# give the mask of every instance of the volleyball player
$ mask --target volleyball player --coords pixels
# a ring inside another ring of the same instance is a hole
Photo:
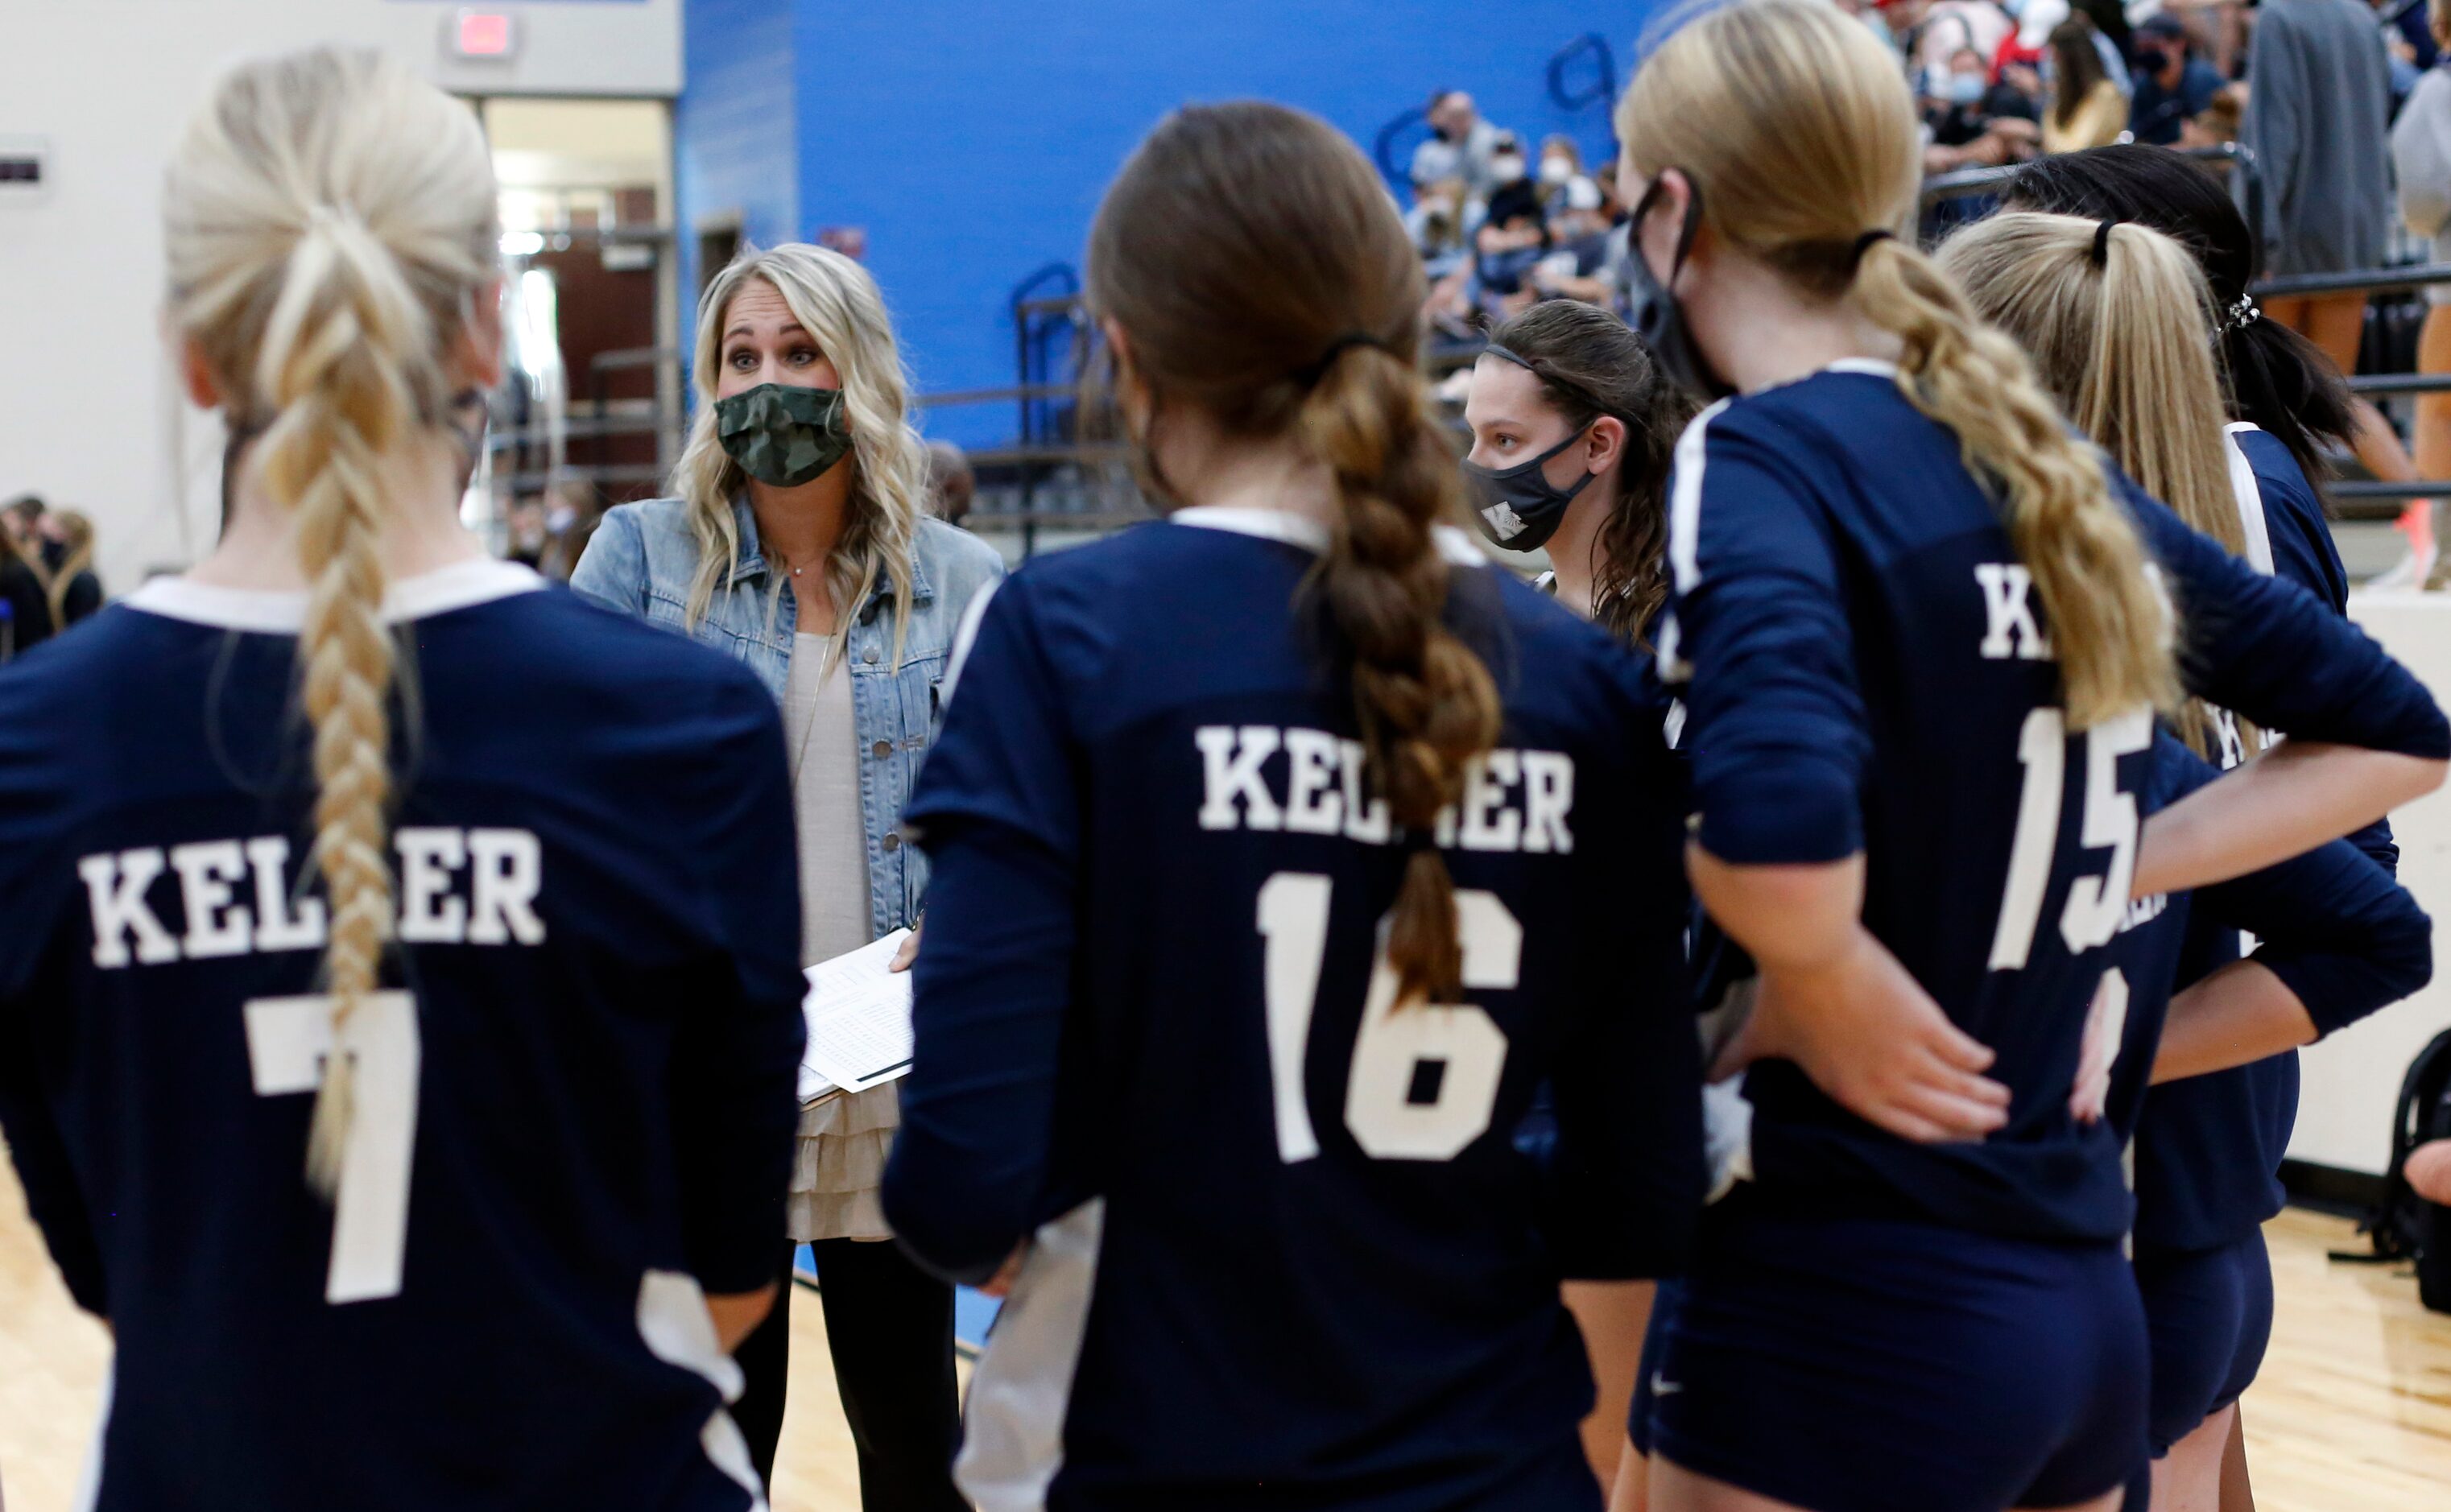
[[[2119,145],[2041,159],[2022,169],[2003,195],[2004,207],[2134,223],[2171,236],[2195,258],[2206,278],[2215,322],[2219,366],[2233,444],[2245,455],[2266,498],[2266,513],[2322,517],[2314,483],[2328,475],[2324,450],[2352,451],[2360,434],[2354,401],[2321,348],[2284,324],[2265,318],[2248,289],[2262,277],[2261,245],[2226,190],[2197,163],[2165,147]]]
[[[1665,493],[1670,452],[1694,405],[1669,382],[1637,336],[1612,311],[1571,300],[1549,300],[1498,326],[1475,365],[1463,413],[1473,442],[1462,467],[1477,495],[1471,507],[1485,537],[1511,550],[1545,549],[1553,566],[1533,584],[1641,652],[1649,677],[1648,631],[1667,593]],[[1653,1287],[1569,1283],[1564,1294],[1591,1350],[1598,1395],[1583,1430],[1586,1449],[1602,1486],[1616,1483]],[[1531,1120],[1518,1137],[1539,1149],[1551,1130],[1546,1108],[1537,1103]]]
[[[1771,1055],[1747,1073],[1755,1179],[1715,1208],[1660,1357],[1652,1504],[1661,1508],[2108,1508],[2143,1459],[2145,1331],[2119,1245],[2128,1211],[2114,1132],[2070,1107],[2088,1011],[2131,899],[2256,871],[2349,829],[2440,782],[2451,732],[2416,680],[2300,591],[2256,574],[2112,478],[2066,425],[2010,341],[1982,325],[1926,257],[1892,234],[1914,208],[1916,118],[1891,58],[1845,15],[1808,0],[1757,0],[1696,18],[1651,54],[1619,107],[1624,185],[1636,208],[1641,319],[1664,358],[1731,398],[1702,413],[1679,444],[1671,504],[1672,598],[1661,659],[1685,684],[1699,824],[1689,858],[1704,905],[1758,964]],[[2140,823],[2155,705],[2173,705],[2183,677],[2192,691],[2300,738]],[[1918,1143],[1856,1115],[1864,1109],[1991,1127],[1981,1143]],[[2150,553],[2187,638],[2176,667]]]
[[[958,1480],[982,1507],[1598,1507],[1600,1496],[1577,1434],[1594,1389],[1559,1283],[1651,1277],[1683,1263],[1700,1193],[1696,1045],[1681,975],[1677,791],[1634,658],[1490,563],[1455,529],[1461,491],[1417,372],[1420,265],[1367,160],[1324,123],[1275,106],[1186,108],[1151,132],[1108,192],[1090,235],[1086,280],[1148,486],[1176,507],[1169,520],[1030,565],[990,599],[909,815],[936,864],[916,990],[916,1056],[884,1197],[897,1234],[929,1264],[967,1281],[999,1277],[1020,1246],[1010,1299],[973,1386]],[[1510,1137],[1542,1081],[1554,1088],[1559,1147],[1543,1169]]]
[[[1495,329],[1474,368],[1463,414],[1473,441],[1463,466],[1479,496],[1472,501],[1476,520],[1491,541],[1511,551],[1547,550],[1553,568],[1536,582],[1583,618],[1595,619],[1631,644],[1647,644],[1646,632],[1666,597],[1666,487],[1672,446],[1695,407],[1621,319],[1598,306],[1563,299],[1540,302]]]
[[[801,1035],[785,756],[772,700],[730,659],[598,611],[485,554],[457,520],[474,442],[461,428],[500,371],[495,183],[475,116],[393,61],[321,49],[242,67],[221,85],[178,146],[166,185],[167,313],[188,392],[239,436],[236,511],[225,541],[186,576],[156,581],[0,680],[0,1115],[33,1212],[76,1300],[109,1322],[115,1342],[93,1502],[101,1508],[745,1508],[764,1501],[723,1401],[738,1384],[726,1351],[772,1304]]]
[[[2318,501],[2288,444],[2246,421],[2226,424],[2215,358],[2215,334],[2241,318],[2236,304],[2225,315],[2186,245],[2140,224],[2010,211],[1959,232],[1941,254],[1974,304],[2032,351],[2045,382],[2124,467],[2197,527],[2258,567],[2294,581],[2344,616],[2347,579]],[[2278,1174],[2298,1102],[2296,1048],[2332,1027],[2275,994],[2272,1024],[2253,1040],[2274,1053],[2214,1074],[2181,1075],[2147,1099],[2136,1133],[2134,1256],[2153,1345],[2151,1428],[2158,1506],[2210,1506],[2216,1501],[2238,1401],[2258,1371],[2271,1321],[2271,1278],[2261,1227],[2284,1204]],[[2191,743],[2229,767],[2261,741],[2224,712],[2189,710]],[[2207,923],[2192,932],[2179,978],[2187,987],[2240,957],[2236,930]],[[2398,859],[2386,824],[2361,831],[2360,844],[2388,872]],[[2195,215],[2161,214],[2205,246],[2199,225],[2221,226],[2209,207]],[[2109,182],[2162,184],[2149,157]],[[2056,198],[2080,198],[2090,178],[2062,173]],[[2278,328],[2282,363],[2304,340]],[[2269,368],[2249,357],[2250,376]]]

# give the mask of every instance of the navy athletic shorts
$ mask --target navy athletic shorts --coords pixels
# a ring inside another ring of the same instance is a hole
[[[2139,1250],[2133,1264],[2148,1328],[2151,1355],[2151,1384],[2148,1431],[2154,1455],[2161,1456],[2217,1411],[2239,1400],[2257,1375],[2270,1338],[2275,1305],[2270,1264],[2260,1227],[2230,1245],[2204,1251]]]
[[[1666,1334],[1673,1325],[1673,1316],[1682,1301],[1683,1279],[1672,1278],[1657,1282],[1629,1412],[1628,1438],[1637,1452],[1648,1458],[1653,1448],[1651,1417],[1655,1407],[1654,1384],[1665,1346]]]
[[[1657,1364],[1647,1375],[1653,1452],[1698,1474],[1815,1512],[1999,1512],[2004,1507],[2073,1505],[2123,1486],[2147,1461],[2147,1340],[2133,1273],[2116,1243],[2065,1244],[2006,1239],[1912,1221],[1772,1213],[1743,1189],[1706,1216],[1701,1249],[1662,1330]]]

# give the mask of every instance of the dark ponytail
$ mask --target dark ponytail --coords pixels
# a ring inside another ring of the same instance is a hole
[[[1501,716],[1495,683],[1483,661],[1446,622],[1452,570],[1440,552],[1433,527],[1461,514],[1461,485],[1451,451],[1430,412],[1417,363],[1418,313],[1425,293],[1420,263],[1375,171],[1352,144],[1318,119],[1270,104],[1190,107],[1166,119],[1137,149],[1107,194],[1091,230],[1086,280],[1093,310],[1127,333],[1136,372],[1169,403],[1195,404],[1228,436],[1259,440],[1289,435],[1330,469],[1338,500],[1327,546],[1309,580],[1335,672],[1348,683],[1372,780],[1411,848],[1386,946],[1402,999],[1456,1000],[1461,967],[1453,880],[1432,838],[1441,810],[1460,801],[1469,767],[1496,743]]]
[[[1537,304],[1492,332],[1490,341],[1514,355],[1539,381],[1546,400],[1577,433],[1604,414],[1618,419],[1628,432],[1618,476],[1618,494],[1595,541],[1594,609],[1598,621],[1626,642],[1642,646],[1650,624],[1667,598],[1665,491],[1675,446],[1695,407],[1680,387],[1667,381],[1643,341],[1621,320],[1596,305],[1556,299]]]
[[[2195,257],[2210,287],[2229,412],[2273,435],[2286,446],[2311,483],[2320,485],[2328,474],[2324,449],[2350,450],[2359,426],[2352,395],[2328,359],[2305,337],[2260,314],[2247,291],[2261,274],[2260,245],[2227,193],[2202,166],[2167,148],[2142,145],[2117,145],[2043,158],[2023,169],[2003,198],[2004,207],[2140,224],[2174,238]]]

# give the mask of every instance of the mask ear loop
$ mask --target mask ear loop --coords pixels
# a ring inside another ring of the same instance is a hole
[[[1672,292],[1677,277],[1686,264],[1701,225],[1702,217],[1702,194],[1697,183],[1678,169],[1687,184],[1688,201],[1665,288]],[[1654,199],[1664,187],[1668,169],[1664,168],[1646,192],[1643,206],[1637,218],[1638,224]]]

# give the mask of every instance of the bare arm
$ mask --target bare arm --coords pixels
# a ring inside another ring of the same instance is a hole
[[[2318,1030],[2303,1002],[2272,971],[2252,959],[2231,962],[2172,997],[2150,1078],[2155,1085],[2243,1066],[2316,1041]]]
[[[2293,740],[2282,743],[2149,818],[2144,826],[2134,873],[2133,896],[2142,897],[2226,881],[2273,865],[2354,831],[2441,785],[2447,765],[2441,760],[2318,742]]]
[[[1597,1389],[1594,1407],[1580,1424],[1584,1447],[1600,1484],[1608,1487],[1616,1483],[1620,1459],[1628,1452],[1627,1421],[1656,1291],[1656,1282],[1567,1281],[1561,1284],[1561,1300],[1575,1318],[1585,1344]]]
[[[1865,862],[1860,854],[1834,863],[1732,866],[1696,845],[1688,848],[1689,868],[1697,894],[1723,930],[1751,953],[1761,972],[1761,992],[1746,1042],[1755,1057],[1794,1060],[1828,1095],[1858,1115],[1900,1137],[1927,1142],[1982,1138],[2007,1122],[2008,1088],[1982,1075],[1995,1058],[1991,1051],[1951,1024],[1937,1004],[1860,921]]]
[[[771,1283],[754,1292],[708,1295],[706,1303],[721,1348],[727,1354],[734,1352],[770,1313],[779,1292],[779,1283]]]

